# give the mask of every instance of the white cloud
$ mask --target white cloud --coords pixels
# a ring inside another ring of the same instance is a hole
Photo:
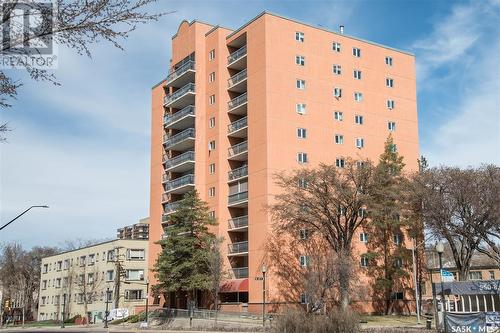
[[[424,110],[423,117],[441,119],[442,123],[425,131],[430,136],[422,139],[423,154],[427,156],[432,165],[445,164],[463,166],[491,163],[500,164],[500,116],[498,112],[500,84],[500,73],[497,56],[500,52],[500,38],[498,28],[494,25],[499,16],[500,6],[498,2],[472,2],[467,5],[456,5],[449,16],[439,21],[429,36],[416,42],[419,81],[420,99],[435,99],[431,105],[433,110]],[[432,121],[426,119],[421,124],[432,126]]]

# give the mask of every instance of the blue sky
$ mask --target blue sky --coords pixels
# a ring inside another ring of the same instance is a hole
[[[19,241],[26,246],[60,244],[66,239],[115,237],[115,229],[148,215],[149,203],[149,169],[150,87],[166,76],[170,57],[171,37],[183,19],[196,19],[230,28],[237,28],[264,10],[337,31],[340,24],[345,25],[346,34],[413,52],[417,58],[417,84],[421,153],[427,156],[431,165],[445,164],[463,166],[491,163],[500,164],[500,64],[500,0],[456,1],[406,1],[402,0],[328,1],[180,1],[158,0],[155,8],[164,11],[177,10],[159,21],[139,28],[123,44],[125,51],[115,49],[105,42],[94,47],[92,59],[77,56],[70,50],[59,48],[59,66],[55,73],[62,86],[26,80],[14,107],[1,113],[1,122],[8,121],[14,131],[9,134],[9,143],[0,145],[0,221],[5,222],[31,204],[48,204],[51,209],[33,211],[1,233],[0,241]]]

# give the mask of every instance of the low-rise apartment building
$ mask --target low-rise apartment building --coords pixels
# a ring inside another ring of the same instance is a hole
[[[139,222],[132,225],[126,226],[122,228],[117,229],[117,239],[142,239],[149,240],[149,217],[145,218],[139,219]]]
[[[135,313],[135,308],[144,306],[146,295],[146,277],[148,266],[148,240],[140,240],[118,239],[62,253],[42,259],[39,303],[38,320],[61,320],[63,312],[66,319],[78,315],[86,317],[89,322],[99,322],[104,319],[107,299],[109,310],[117,308],[125,308],[129,310],[129,315]]]

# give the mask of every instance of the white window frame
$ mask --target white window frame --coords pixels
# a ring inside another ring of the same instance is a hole
[[[345,159],[341,157],[340,158],[336,158],[335,163],[336,167],[340,168],[344,168],[345,166]]]
[[[394,86],[394,80],[391,78],[386,78],[386,87],[393,88]]]
[[[209,61],[213,61],[215,58],[215,49],[213,49],[209,51]]]
[[[332,70],[333,74],[337,75],[341,75],[342,73],[342,66],[337,64],[335,64],[332,66]]]
[[[396,122],[393,121],[389,121],[388,124],[388,129],[391,133],[392,132],[396,131]]]
[[[302,240],[307,240],[309,237],[309,230],[307,229],[300,229],[299,232],[299,238]]]
[[[357,69],[353,70],[353,75],[354,79],[361,80],[362,78],[362,72],[359,70],[355,70]]]
[[[295,33],[295,40],[302,43],[305,41],[305,34],[303,32],[297,31]]]
[[[208,147],[209,151],[212,151],[216,149],[216,142],[215,140],[211,140],[209,143]]]
[[[334,120],[339,121],[343,121],[343,112],[341,111],[334,111]]]
[[[332,50],[336,52],[341,52],[341,43],[337,42],[332,42]]]
[[[310,260],[309,256],[305,255],[301,255],[299,258],[299,263],[301,267],[308,267],[310,264]]]
[[[356,138],[355,140],[355,144],[356,148],[360,149],[364,148],[364,138]]]
[[[395,107],[395,101],[390,99],[389,98],[386,102],[386,105],[389,110],[393,110]]]
[[[344,136],[341,134],[335,134],[334,139],[335,144],[343,144],[344,142]]]
[[[369,260],[367,256],[363,255],[360,258],[360,267],[368,267],[369,265]]]
[[[352,53],[354,57],[360,58],[361,56],[361,49],[359,48],[353,47],[353,49]]]
[[[354,92],[354,100],[357,102],[362,102],[363,100],[363,94],[360,92]]]
[[[306,113],[306,108],[307,108],[306,104],[302,103],[297,103],[296,106],[296,112],[301,115],[305,115]]]
[[[297,138],[302,139],[306,139],[307,137],[307,129],[305,128],[297,128]]]
[[[334,87],[333,92],[334,97],[337,98],[341,98],[342,96],[342,88],[338,87]]]
[[[209,163],[209,174],[215,174],[216,170],[216,168],[215,163],[211,163],[210,165]]]
[[[305,66],[305,57],[300,55],[296,55],[296,64],[299,66]]]
[[[209,105],[214,105],[216,102],[215,94],[211,95],[209,97]]]
[[[216,76],[215,72],[211,72],[209,75],[209,83],[215,82],[215,74]]]
[[[359,236],[360,236],[359,239],[360,237],[360,242],[365,243],[369,242],[368,241],[368,233],[365,232],[361,232]]]
[[[385,64],[389,66],[392,66],[393,64],[393,58],[389,56],[386,56],[385,59]]]
[[[208,191],[208,196],[211,197],[215,197],[215,187],[210,187]]]
[[[361,115],[355,115],[355,124],[359,125],[363,125],[364,123],[364,117]]]
[[[300,90],[304,90],[306,87],[306,81],[302,79],[296,79],[296,88]]]
[[[209,128],[214,128],[216,125],[216,121],[215,117],[211,117],[209,120]]]
[[[299,152],[298,154],[297,152],[297,161],[301,164],[309,163],[308,162],[308,158],[307,153],[303,152]]]

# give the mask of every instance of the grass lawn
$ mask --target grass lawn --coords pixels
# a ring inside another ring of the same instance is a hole
[[[371,327],[400,327],[417,326],[417,321],[416,316],[404,316],[392,315],[382,316],[370,315],[366,315],[361,317],[364,326]],[[421,325],[424,326],[425,324],[425,318],[421,318]]]

